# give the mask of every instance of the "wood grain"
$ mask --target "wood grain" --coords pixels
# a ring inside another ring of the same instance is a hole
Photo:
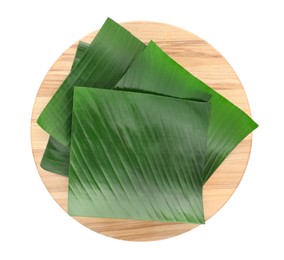
[[[193,74],[209,85],[247,113],[250,114],[249,104],[244,90],[237,76],[222,55],[217,52],[213,47],[203,40],[189,32],[173,26],[165,24],[150,22],[131,22],[121,24],[146,44],[153,39],[165,52]],[[48,134],[43,131],[36,123],[37,118],[45,106],[68,74],[70,70],[78,43],[75,43],[62,54],[49,70],[39,89],[34,105],[31,122],[31,139],[34,158],[38,171],[47,189],[56,202],[67,212],[67,200],[68,178],[44,170],[40,167],[40,163],[48,138]],[[252,136],[250,134],[246,139],[241,142],[222,164],[204,186],[203,190],[205,217],[207,220],[217,212],[228,200],[234,192],[238,185],[245,171],[249,158],[252,140]],[[85,217],[73,217],[83,225],[97,232],[114,238],[133,241],[147,241],[163,239],[175,236],[191,230],[198,225],[194,225],[181,223],[168,223],[145,221],[93,218]],[[97,32],[94,32],[81,39],[86,42],[91,42]]]

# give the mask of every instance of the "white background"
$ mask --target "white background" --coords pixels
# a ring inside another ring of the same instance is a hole
[[[283,111],[284,39],[284,8],[281,4],[282,0],[234,1],[206,0],[192,1],[147,1],[110,1],[106,0],[96,1],[30,1],[10,1],[0,2],[0,112],[1,116],[0,137],[0,259],[54,259],[181,259],[259,259],[284,259],[284,214],[283,207],[284,192]],[[254,133],[251,157],[244,177],[236,192],[225,206],[204,225],[175,238],[154,242],[141,243],[120,241],[100,235],[82,226],[66,214],[53,200],[45,188],[38,174],[32,158],[30,139],[30,120],[34,99],[42,80],[52,64],[67,47],[90,32],[99,29],[108,16],[119,22],[139,20],[157,21],[172,24],[193,32],[211,44],[228,60],[241,80],[249,98],[253,117],[260,126]]]

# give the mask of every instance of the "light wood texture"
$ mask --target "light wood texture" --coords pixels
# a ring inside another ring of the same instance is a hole
[[[228,63],[214,48],[204,41],[191,33],[176,27],[160,23],[146,22],[131,22],[122,24],[122,25],[145,43],[153,40],[169,55],[194,75],[202,80],[231,101],[247,113],[250,114],[249,104],[244,90],[238,78]],[[36,165],[43,182],[51,195],[60,206],[66,211],[67,209],[67,202],[68,178],[41,169],[40,163],[48,138],[48,134],[43,131],[36,123],[37,118],[45,106],[68,74],[76,51],[77,43],[75,43],[62,54],[49,70],[41,85],[35,100],[32,116],[31,125],[31,131],[32,149]],[[228,200],[234,192],[238,185],[245,171],[248,161],[250,153],[252,138],[250,134],[246,139],[242,141],[217,170],[205,185],[203,191],[205,216],[207,220],[216,213]],[[133,241],[144,241],[157,240],[172,237],[188,231],[196,227],[197,225],[178,223],[166,223],[143,221],[109,219],[80,217],[73,217],[83,225],[99,233],[115,238]],[[81,39],[86,42],[91,42],[97,32],[94,32]]]

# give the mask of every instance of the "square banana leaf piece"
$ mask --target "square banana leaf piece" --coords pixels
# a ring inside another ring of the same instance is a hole
[[[75,87],[73,102],[68,195],[68,213],[73,216],[97,217],[174,222],[197,223],[204,223],[204,214],[202,200],[203,175],[207,143],[207,135],[210,113],[210,103],[206,102],[128,91]]]
[[[132,61],[145,47],[143,43],[120,25],[108,18],[103,25],[89,46],[84,52],[79,52],[77,56],[82,55],[64,81],[43,110],[40,115],[37,121],[38,125],[54,138],[61,144],[68,148],[70,145],[72,114],[72,102],[74,86],[79,86],[103,88],[112,88],[120,80]]]

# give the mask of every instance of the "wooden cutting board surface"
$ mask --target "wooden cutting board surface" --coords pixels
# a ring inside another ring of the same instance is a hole
[[[239,107],[248,114],[250,114],[249,104],[244,90],[237,76],[222,55],[206,42],[198,37],[187,31],[170,25],[151,22],[131,22],[121,24],[146,44],[152,39],[170,56],[194,75],[199,78]],[[35,123],[41,112],[68,74],[72,64],[78,42],[76,42],[61,55],[55,62],[48,72],[39,89],[34,105],[31,122],[31,139],[34,158],[39,174],[47,189],[56,202],[67,212],[68,178],[43,170],[40,166],[41,159],[48,140],[48,135]],[[252,136],[250,135],[241,142],[222,164],[207,182],[203,189],[205,217],[207,220],[217,212],[228,200],[234,192],[238,185],[245,171],[249,158],[252,140]],[[198,226],[192,224],[126,220],[82,217],[73,217],[83,225],[97,232],[114,238],[132,241],[147,241],[163,239],[175,236],[191,230]],[[82,41],[91,42],[97,32],[94,32],[81,39]]]

